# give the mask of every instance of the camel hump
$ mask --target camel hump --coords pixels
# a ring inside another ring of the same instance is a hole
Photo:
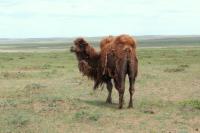
[[[103,39],[100,43],[100,47],[101,49],[105,46],[110,43],[114,40],[114,37],[113,36],[109,36],[104,38]]]
[[[121,35],[117,37],[116,36],[115,42],[116,44],[120,44],[129,45],[133,47],[134,48],[136,48],[136,40],[134,38],[129,35]]]

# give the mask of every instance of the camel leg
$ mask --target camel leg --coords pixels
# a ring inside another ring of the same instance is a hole
[[[123,108],[123,105],[124,101],[123,103],[124,90],[120,90],[118,91],[119,93],[119,104],[118,108],[121,109]]]
[[[116,89],[118,90],[119,96],[119,104],[118,108],[121,109],[123,108],[124,98],[123,100],[125,89],[125,73],[123,73],[117,76],[119,77],[114,79]]]
[[[121,81],[121,85],[119,86],[121,86],[118,91],[119,95],[119,109],[122,109],[123,107],[124,102],[125,103],[124,99],[125,85],[125,77],[124,80]]]
[[[137,71],[135,67],[134,66],[133,62],[130,62],[128,65],[128,71],[129,83],[129,87],[130,99],[128,108],[133,108],[133,98],[132,98],[135,91],[134,85],[135,83],[135,78],[137,74]]]
[[[129,82],[130,86],[129,87],[130,99],[128,108],[133,108],[133,98],[132,98],[135,91],[134,87],[135,79],[131,77],[129,77]]]
[[[106,83],[106,85],[108,92],[108,96],[106,102],[107,103],[111,104],[112,102],[112,96],[111,98],[112,90],[113,86],[111,80],[110,81]]]

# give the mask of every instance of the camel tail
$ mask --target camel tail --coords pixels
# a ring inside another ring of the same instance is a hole
[[[132,48],[128,47],[125,47],[124,50],[125,51],[127,55],[127,59],[130,60],[131,58],[131,56]]]

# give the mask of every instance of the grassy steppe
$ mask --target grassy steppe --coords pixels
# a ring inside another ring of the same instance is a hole
[[[0,132],[5,133],[20,132],[37,133],[90,132],[114,132],[139,133],[143,132],[148,133],[168,132],[175,133],[184,133],[199,132],[200,128],[200,47],[191,47],[187,48],[175,47],[170,48],[138,48],[139,68],[139,75],[136,84],[136,91],[134,95],[134,109],[126,109],[129,97],[128,90],[128,84],[126,85],[125,102],[124,110],[117,110],[118,98],[118,94],[116,90],[113,91],[113,105],[105,104],[107,93],[107,89],[100,89],[96,91],[91,90],[93,83],[79,73],[74,55],[67,51],[63,52],[29,53],[0,53]]]

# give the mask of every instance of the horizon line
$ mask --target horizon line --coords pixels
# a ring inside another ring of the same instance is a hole
[[[109,36],[110,34],[109,35],[105,35],[93,36],[70,36],[66,37],[62,36],[58,37],[54,36],[56,37],[5,37],[1,38],[0,36],[0,39],[52,39],[50,38],[58,39],[62,39],[66,38],[65,39],[81,37],[90,38],[97,38]],[[183,35],[177,34],[169,35],[171,34],[156,34],[158,35],[154,34],[138,35],[127,34],[135,37],[150,36],[181,36],[179,37],[183,36],[187,37],[200,36],[200,34],[187,34]],[[117,35],[112,35],[115,36],[119,36]],[[123,34],[118,34],[121,35]]]

